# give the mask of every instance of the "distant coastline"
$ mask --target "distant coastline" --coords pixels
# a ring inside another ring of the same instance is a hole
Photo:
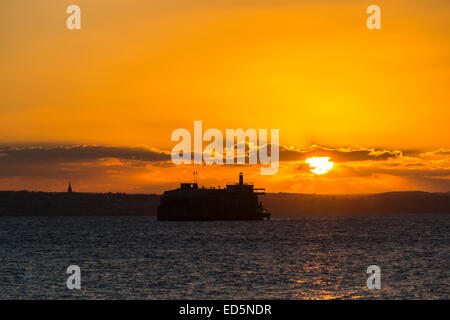
[[[145,194],[103,193],[53,192],[16,191],[0,191],[0,216],[149,216],[156,215],[156,208],[159,202],[159,195]]]
[[[347,214],[405,214],[450,213],[450,193],[433,193],[418,191],[414,192],[392,192],[376,194],[346,195],[300,194],[292,193],[269,193],[259,198],[274,215],[293,215],[326,214],[338,215]],[[155,216],[160,196],[155,194],[96,193],[15,191],[0,191],[0,216]]]
[[[407,214],[450,213],[450,192],[444,193],[433,193],[418,191],[404,192],[392,192],[373,194],[347,195],[302,194],[283,193],[271,194],[267,194],[263,200],[265,205],[274,215],[309,214],[334,214],[338,215],[347,214]]]

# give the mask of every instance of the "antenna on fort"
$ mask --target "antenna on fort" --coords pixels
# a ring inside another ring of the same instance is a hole
[[[197,176],[198,174],[195,163],[194,165],[194,169],[193,173],[194,177],[194,183],[197,183]]]

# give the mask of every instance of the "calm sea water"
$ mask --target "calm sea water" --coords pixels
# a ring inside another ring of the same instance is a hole
[[[72,298],[95,299],[359,299],[385,298],[430,299],[449,299],[450,270],[450,216],[441,215],[401,216],[275,218],[271,221],[249,222],[157,222],[154,217],[21,217],[0,219],[0,299],[61,299]],[[68,290],[66,286],[66,268],[73,264],[81,267],[82,290]],[[366,268],[373,263],[381,268],[382,290],[366,289]]]

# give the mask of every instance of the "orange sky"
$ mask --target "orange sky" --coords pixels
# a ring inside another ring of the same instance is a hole
[[[273,177],[261,177],[257,166],[233,167],[211,166],[199,168],[199,177],[205,185],[231,183],[241,169],[254,182],[274,192],[354,193],[399,190],[450,191],[450,110],[449,105],[450,37],[449,2],[442,0],[418,1],[367,1],[217,0],[116,1],[112,0],[41,1],[3,0],[0,6],[1,59],[0,94],[0,189],[62,190],[70,179],[78,191],[159,192],[193,176],[191,166],[174,167],[166,158],[153,156],[166,153],[175,145],[170,140],[171,132],[178,127],[192,130],[193,120],[202,120],[205,128],[275,128],[280,130],[281,151],[292,148],[291,157],[281,155],[280,172]],[[311,174],[302,155],[329,155],[336,165],[329,173],[319,176]],[[67,6],[74,3],[82,8],[82,30],[68,30],[65,25]],[[382,30],[367,30],[365,10],[370,3],[381,6]],[[377,152],[391,156],[376,157]]]

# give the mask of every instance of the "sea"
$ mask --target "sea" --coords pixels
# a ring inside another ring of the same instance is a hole
[[[153,217],[0,217],[0,299],[267,299],[450,299],[450,215],[429,214],[417,215],[396,215],[350,216],[277,216],[269,221],[227,222],[160,222]],[[69,289],[67,268],[73,264],[80,268],[80,289]],[[369,289],[367,267],[378,265],[381,289]]]

